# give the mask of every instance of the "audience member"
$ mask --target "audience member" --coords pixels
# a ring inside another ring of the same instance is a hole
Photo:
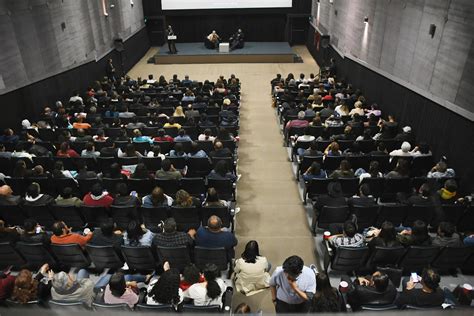
[[[394,303],[399,306],[408,305],[418,306],[422,307],[439,306],[444,302],[444,292],[439,288],[440,279],[440,275],[432,269],[424,269],[420,280],[411,280],[407,281],[406,278],[403,283],[403,290]],[[421,285],[417,288],[417,284]]]
[[[344,311],[344,305],[343,300],[339,293],[337,289],[331,286],[330,280],[328,275],[324,272],[320,272],[316,274],[316,292],[312,300],[311,305],[311,312],[316,313],[332,313]]]
[[[432,246],[444,247],[448,246],[449,247],[458,247],[462,245],[462,243],[459,235],[455,232],[455,228],[453,224],[449,222],[441,222],[438,227],[437,234],[432,240]]]
[[[163,226],[163,232],[155,234],[152,242],[153,247],[176,247],[185,246],[189,248],[193,247],[194,241],[193,239],[196,232],[194,229],[190,229],[187,233],[177,231],[177,224],[174,218],[170,217],[165,220]]]
[[[72,233],[72,229],[66,225],[63,221],[58,221],[53,224],[52,230],[53,234],[51,238],[51,244],[78,244],[84,248],[87,242],[91,240],[93,236],[93,232],[88,232],[87,234],[81,235],[76,233]]]
[[[104,207],[109,208],[112,204],[114,200],[112,196],[105,190],[103,188],[101,184],[99,183],[95,183],[92,187],[90,192],[85,195],[83,199],[83,203],[85,206],[100,207]]]
[[[196,283],[190,286],[183,294],[184,298],[188,298],[193,300],[193,304],[197,306],[218,305],[222,306],[222,297],[226,290],[226,286],[223,280],[218,277],[219,271],[216,265],[212,264],[206,264],[203,271],[205,282],[200,283]]]
[[[124,243],[126,246],[143,247],[150,247],[155,234],[146,228],[144,224],[140,224],[137,220],[131,220],[128,225],[126,230],[123,235]]]
[[[316,280],[314,272],[311,268],[304,266],[303,260],[299,257],[295,255],[289,257],[284,261],[282,266],[277,267],[273,273],[270,280],[271,297],[274,304],[276,313],[305,313],[309,311],[311,299],[316,292]]]
[[[348,282],[350,286],[348,294],[348,302],[354,310],[360,310],[360,305],[388,305],[393,303],[397,296],[397,290],[390,280],[388,274],[378,271],[376,271],[371,275],[363,277],[358,277],[352,282]]]

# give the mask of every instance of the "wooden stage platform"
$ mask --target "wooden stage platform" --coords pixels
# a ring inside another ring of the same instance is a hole
[[[154,57],[154,64],[178,64],[215,63],[293,63],[295,55],[287,42],[246,42],[244,48],[234,50],[228,53],[220,53],[216,50],[206,49],[203,43],[177,43],[176,47],[179,53],[175,54],[168,54],[168,48],[167,44],[163,45]]]

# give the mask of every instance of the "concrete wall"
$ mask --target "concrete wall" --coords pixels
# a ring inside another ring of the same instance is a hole
[[[333,0],[332,4],[327,0],[314,1],[312,10],[315,24],[326,34],[331,35],[331,44],[344,54],[350,54],[370,64],[425,91],[459,106],[474,114],[474,104],[471,100],[472,91],[474,91],[474,1],[470,0]],[[437,25],[434,37],[429,34],[430,24]],[[365,15],[369,18],[368,24],[363,23]]]
[[[144,27],[142,0],[134,0],[133,8],[129,0],[105,0],[107,5],[108,17],[103,15],[102,0],[0,0],[0,39],[1,43],[0,58],[0,94],[10,91],[57,74],[90,61],[99,59],[114,48],[114,39],[119,38],[126,39]]]

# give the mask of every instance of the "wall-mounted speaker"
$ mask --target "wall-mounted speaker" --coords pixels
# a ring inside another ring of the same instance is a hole
[[[430,34],[432,39],[433,38],[435,34],[436,29],[436,25],[435,24],[431,24],[429,30],[429,36]]]
[[[328,35],[322,35],[321,37],[320,44],[322,48],[328,48],[330,43],[330,36]]]

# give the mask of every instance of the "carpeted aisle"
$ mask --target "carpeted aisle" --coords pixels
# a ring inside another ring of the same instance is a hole
[[[238,184],[238,205],[241,209],[236,219],[236,236],[240,242],[235,252],[239,258],[248,240],[255,240],[259,242],[261,254],[267,257],[273,265],[272,269],[281,264],[286,257],[295,254],[301,256],[307,265],[315,262],[314,239],[309,231],[307,219],[294,178],[286,149],[283,145],[283,140],[279,130],[274,110],[271,106],[270,81],[278,73],[286,74],[291,71],[297,76],[302,72],[308,76],[311,72],[317,73],[318,68],[305,47],[292,47],[306,62],[294,64],[262,64],[160,65],[146,64],[146,55],[128,74],[132,76],[145,78],[150,72],[157,78],[162,74],[169,79],[175,72],[182,79],[186,73],[193,79],[201,80],[208,79],[216,80],[221,73],[227,77],[233,73],[242,80],[242,100],[240,126],[239,160],[238,164],[239,172],[242,176]],[[234,307],[242,302],[248,303],[254,311],[261,309],[268,314],[274,312],[269,289],[261,293],[247,297],[239,293],[234,294]],[[155,53],[148,52],[147,56]]]

